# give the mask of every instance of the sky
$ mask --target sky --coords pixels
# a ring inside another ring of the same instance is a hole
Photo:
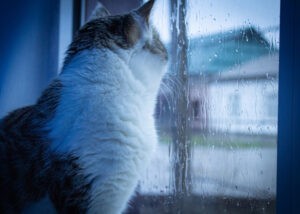
[[[243,26],[253,26],[258,28],[267,32],[269,28],[275,27],[279,27],[280,11],[280,0],[187,0],[187,16],[188,34],[190,38],[201,35],[205,35],[225,31],[232,29],[239,28]],[[169,20],[170,16],[168,4],[169,0],[157,0],[152,17],[152,21],[153,23],[159,31],[163,41],[167,41],[170,39],[170,35],[169,31],[170,27]],[[278,31],[274,32],[272,30],[265,35],[270,37],[269,39],[279,40],[279,35]]]

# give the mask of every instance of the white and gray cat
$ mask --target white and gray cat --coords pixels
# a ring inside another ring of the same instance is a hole
[[[156,97],[167,61],[167,53],[158,35],[149,23],[149,16],[155,0],[150,0],[138,9],[124,15],[104,17],[92,20],[83,26],[68,49],[64,66],[60,74],[43,93],[35,105],[22,108],[14,111],[0,121],[0,213],[21,213],[33,204],[44,198],[48,198],[58,213],[92,213],[115,214],[122,213],[126,208],[128,201],[133,193],[140,175],[149,160],[157,141],[157,137],[153,116]]]

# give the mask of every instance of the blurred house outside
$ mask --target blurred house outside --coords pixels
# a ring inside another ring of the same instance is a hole
[[[201,133],[214,132],[249,135],[268,135],[275,136],[277,132],[278,70],[279,63],[278,50],[264,37],[263,33],[252,27],[206,36],[191,39],[189,47],[189,114],[190,128]],[[159,95],[156,113],[158,120],[158,125],[163,129],[167,128],[171,117],[168,100],[172,96],[165,91]]]
[[[189,141],[192,146],[192,194],[206,199],[210,197],[230,198],[238,204],[242,198],[247,199],[259,198],[260,201],[266,200],[265,204],[260,206],[265,207],[271,214],[274,209],[274,203],[276,195],[276,148],[277,126],[278,76],[278,48],[267,39],[262,31],[251,27],[191,39],[189,43],[189,72],[188,81],[189,91],[188,95],[189,123]],[[167,194],[170,190],[169,181],[172,157],[164,155],[169,151],[172,140],[170,132],[172,111],[169,104],[173,94],[178,90],[180,82],[173,78],[171,70],[165,82],[173,91],[163,87],[159,95],[156,110],[157,125],[160,130],[160,143],[157,152],[141,184],[141,193],[146,194]]]

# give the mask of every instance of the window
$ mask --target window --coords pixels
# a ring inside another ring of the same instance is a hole
[[[193,110],[192,115],[192,117],[195,119],[199,119],[200,115],[200,111],[199,107],[200,108],[199,102],[197,99],[196,101],[192,101],[192,112]]]
[[[278,113],[277,108],[273,107],[277,105],[273,105],[276,104],[277,104],[278,100],[278,95],[277,93],[273,94],[275,93],[270,93],[265,96],[266,114],[270,119],[273,119],[277,117]]]
[[[214,213],[251,212],[274,213],[276,194],[276,157],[278,77],[279,27],[279,0],[260,2],[246,1],[242,3],[229,0],[222,3],[213,0],[195,1],[171,1],[166,0],[157,2],[154,21],[174,60],[174,49],[187,52],[179,57],[179,63],[170,67],[170,78],[164,81],[170,86],[171,91],[159,93],[156,111],[157,125],[160,130],[160,144],[151,164],[140,183],[129,213],[177,213]],[[173,86],[181,88],[179,99],[172,91]],[[83,8],[91,8],[95,1],[84,1]],[[186,22],[180,20],[186,15]],[[179,109],[178,103],[185,107]],[[170,21],[162,17],[171,17]],[[172,32],[167,31],[169,25]],[[179,31],[174,34],[175,28]],[[102,3],[110,4],[103,0]],[[258,10],[257,4],[261,4]]]
[[[238,94],[231,94],[230,96],[229,94],[228,100],[229,104],[228,106],[229,114],[233,117],[239,116],[240,108],[240,98]]]
[[[277,124],[279,52],[279,1],[248,1],[238,2],[230,0],[222,2],[213,0],[193,1],[166,1],[159,2],[154,20],[157,26],[170,25],[171,33],[164,26],[159,29],[174,60],[170,67],[169,76],[165,81],[171,89],[175,84],[176,93],[163,91],[159,94],[156,112],[158,126],[161,131],[160,142],[156,155],[140,184],[134,205],[140,213],[150,212],[165,213],[275,213],[276,189]],[[163,19],[166,15],[172,17],[168,24]],[[259,10],[256,4],[260,4]]]
[[[299,168],[298,119],[299,100],[297,96],[299,77],[297,73],[299,69],[299,42],[295,42],[299,39],[299,4],[295,1],[281,1],[281,26],[279,22],[279,0],[256,1],[252,0],[242,1],[227,0],[222,2],[214,0],[188,1],[179,0],[186,3],[187,74],[186,89],[186,112],[177,111],[177,115],[185,115],[186,123],[185,130],[180,131],[181,139],[174,132],[174,118],[172,91],[167,94],[160,93],[156,110],[157,123],[160,130],[160,144],[151,165],[141,181],[129,213],[275,213],[275,199],[279,200],[278,213],[299,213],[297,202],[299,191]],[[42,42],[29,47],[38,51],[40,47],[50,45],[50,61],[37,65],[36,60],[49,58],[44,56],[26,55],[26,59],[20,59],[14,55],[14,51],[7,53],[1,68],[1,91],[0,98],[2,115],[19,106],[32,103],[57,69],[56,50],[59,41],[59,50],[65,49],[72,36],[73,4],[77,3],[77,19],[84,20],[96,1],[89,0],[75,1],[61,0],[60,5],[60,18],[51,30],[43,28],[48,25],[41,22],[31,32],[47,32]],[[171,40],[174,35],[167,29],[174,29],[172,22],[178,18],[169,5],[176,1],[162,0],[157,3],[154,21],[165,43],[171,52]],[[36,12],[30,5],[34,5],[45,13],[39,13],[40,20],[46,20],[40,16],[52,16],[54,24],[58,16],[58,1],[44,1],[44,6],[32,0],[26,9],[11,7],[25,13]],[[27,50],[32,41],[25,34],[18,43],[25,45],[19,48]],[[31,79],[26,75],[26,81],[22,81],[24,68],[36,66],[37,70],[31,71]],[[173,85],[182,86],[177,73],[170,71]],[[27,20],[19,19],[22,26],[34,26],[26,24],[33,20],[38,20],[35,13]],[[176,172],[185,172],[183,182],[175,182]],[[279,143],[278,158],[278,172],[276,177],[276,150],[277,134]],[[185,152],[186,156],[177,162],[173,155]],[[185,143],[179,145],[184,149],[173,148],[177,138]],[[279,48],[281,75],[279,88],[278,79]],[[17,89],[12,88],[15,82],[25,82]],[[42,64],[47,67],[46,72],[41,75],[38,71],[43,70]],[[277,114],[279,110],[279,125],[277,133]],[[112,7],[115,1],[104,1]],[[278,91],[281,105],[277,108]],[[279,44],[279,28],[283,34]],[[23,72],[8,74],[7,70]],[[60,29],[60,38],[56,38],[59,25]],[[31,99],[21,93],[31,93]],[[17,65],[22,65],[22,69],[13,69]],[[48,45],[44,42],[48,36],[50,41]],[[140,1],[127,1],[137,5]],[[13,36],[10,45],[17,41]],[[182,170],[176,170],[176,166],[182,166]],[[60,51],[60,66],[63,53]],[[185,188],[178,188],[181,183]],[[279,185],[276,190],[276,179]],[[171,21],[165,18],[171,16]],[[130,4],[129,8],[136,7]]]

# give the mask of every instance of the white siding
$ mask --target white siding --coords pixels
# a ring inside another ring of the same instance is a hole
[[[271,134],[273,135],[277,133],[277,117],[276,113],[278,108],[277,103],[278,85],[272,80],[247,80],[243,81],[231,81],[214,83],[209,85],[208,90],[208,97],[210,97],[208,112],[209,110],[209,129],[218,131],[239,133],[258,134]],[[269,109],[273,107],[274,109]]]

